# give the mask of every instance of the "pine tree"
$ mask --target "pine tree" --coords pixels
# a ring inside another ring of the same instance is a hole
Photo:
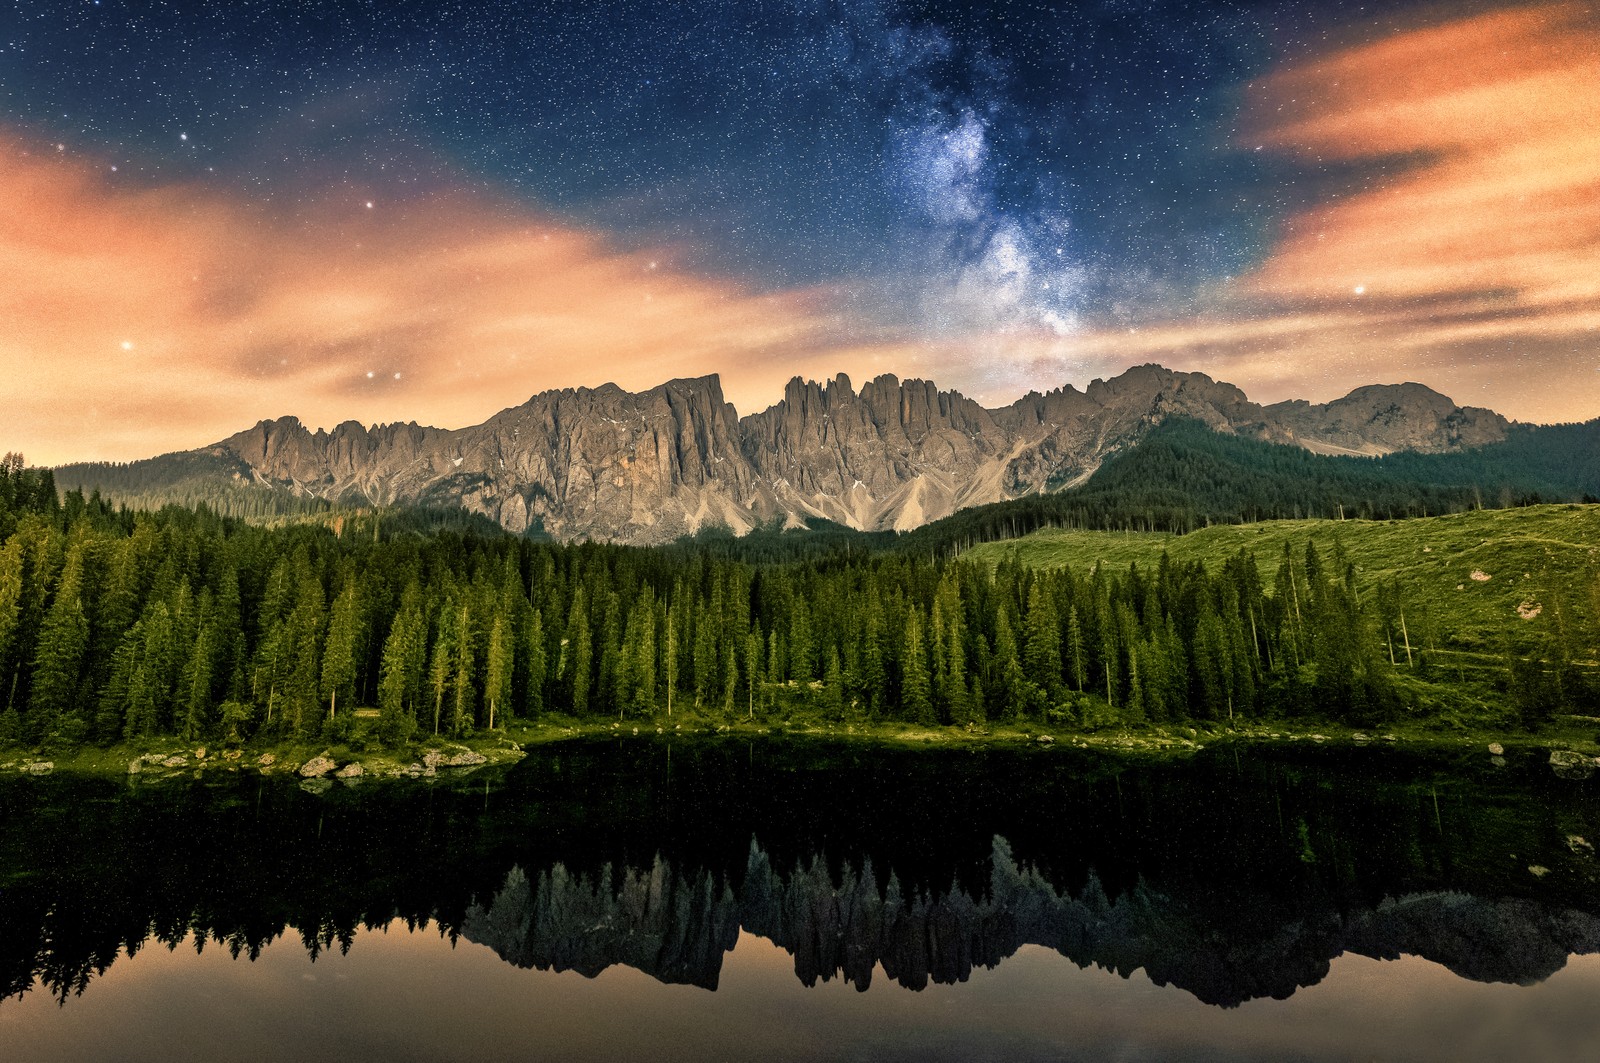
[[[136,627],[142,634],[142,646],[135,659],[136,663],[128,688],[124,733],[128,738],[157,734],[159,708],[170,703],[170,685],[167,678],[169,662],[173,652],[171,618],[165,602],[156,601],[149,606]]]
[[[181,684],[184,701],[180,732],[187,741],[197,740],[210,731],[213,702],[212,691],[217,653],[215,647],[216,635],[212,621],[208,618],[200,627],[198,636],[184,671]]]
[[[592,645],[583,587],[579,587],[574,597],[562,653],[562,669],[571,711],[580,716],[587,712],[591,675]]]
[[[447,592],[436,619],[434,638],[428,668],[428,687],[433,699],[433,734],[440,734],[444,699],[451,689],[458,655],[457,643],[463,640],[464,633],[459,631],[458,624],[460,615],[453,592]]]
[[[718,661],[716,631],[709,605],[704,599],[697,599],[697,607],[693,616],[694,630],[693,658],[695,703],[698,708],[709,705],[713,692],[718,689],[717,665]]]
[[[903,711],[909,719],[919,723],[932,724],[935,720],[931,698],[930,682],[920,610],[913,607],[907,618],[901,662],[901,699]]]
[[[790,599],[789,652],[789,677],[803,684],[809,682],[814,675],[813,654],[813,642],[809,609],[804,598],[797,596]]]
[[[29,711],[30,728],[36,736],[59,732],[70,739],[80,738],[88,731],[88,720],[84,718],[80,691],[89,639],[89,624],[82,604],[83,574],[83,545],[80,539],[71,550],[53,601],[39,632],[34,663]]]
[[[1041,580],[1036,578],[1030,587],[1024,624],[1023,662],[1029,679],[1040,686],[1049,700],[1055,697],[1061,684],[1061,655],[1060,624],[1052,601]]]
[[[1067,630],[1067,647],[1069,666],[1074,689],[1079,693],[1083,691],[1086,678],[1085,641],[1083,629],[1076,604],[1069,606]]]
[[[20,629],[23,617],[23,603],[25,595],[23,554],[21,543],[14,540],[0,544],[0,697],[12,712],[16,707],[11,704],[20,669],[16,665],[17,650],[20,642]]]
[[[824,706],[832,718],[842,718],[844,714],[844,687],[842,667],[837,646],[830,645],[824,679]]]
[[[1002,603],[996,617],[996,641],[993,660],[997,673],[1002,715],[1009,719],[1015,719],[1029,713],[1035,701],[1040,699],[1040,694],[1024,670],[1011,622],[1009,605]]]
[[[450,683],[451,707],[451,734],[455,737],[465,737],[471,733],[475,708],[475,690],[474,685],[478,663],[472,633],[472,618],[467,601],[463,598],[458,607],[459,613],[456,623],[456,636]]]
[[[394,744],[405,740],[415,728],[417,703],[422,694],[427,658],[427,625],[422,606],[421,587],[414,580],[408,584],[382,650],[378,694],[380,717],[379,728],[388,743]]]
[[[672,714],[674,695],[678,684],[679,654],[680,607],[679,603],[683,597],[683,584],[681,578],[677,585],[672,604],[667,610],[664,640],[664,665],[666,688],[666,712],[669,718]]]
[[[604,595],[603,619],[599,629],[598,658],[598,670],[595,697],[599,704],[610,708],[614,707],[620,716],[625,707],[619,691],[619,678],[626,679],[622,672],[622,655],[621,646],[623,631],[620,596],[614,589]]]
[[[307,570],[300,577],[295,607],[288,621],[288,655],[289,665],[284,678],[285,721],[292,734],[298,736],[306,734],[318,716],[321,642],[324,634],[325,606],[322,588],[316,577]]]
[[[547,652],[545,638],[543,612],[534,608],[528,619],[522,663],[525,675],[527,696],[523,710],[526,715],[538,715],[544,710],[544,691],[547,675]]]
[[[745,639],[745,661],[747,692],[747,718],[753,718],[755,694],[760,679],[763,642],[759,624],[747,633]]]
[[[869,711],[875,712],[882,711],[887,695],[887,671],[885,663],[888,649],[888,639],[883,611],[877,594],[869,594],[866,609],[864,629],[862,639],[860,683]]]
[[[496,615],[491,626],[485,665],[485,698],[488,710],[487,726],[491,731],[494,727],[497,709],[510,701],[514,662],[511,638],[504,615]]]
[[[348,703],[352,694],[357,670],[357,649],[360,637],[358,605],[355,582],[352,578],[335,601],[329,616],[321,675],[321,694],[329,701],[329,719],[335,719],[339,694],[345,694]]]

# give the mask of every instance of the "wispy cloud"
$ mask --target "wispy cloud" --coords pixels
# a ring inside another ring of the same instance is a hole
[[[775,400],[789,374],[921,375],[993,402],[1151,359],[1235,381],[1257,398],[1330,397],[1365,382],[1411,378],[1528,420],[1580,419],[1600,413],[1600,28],[1582,6],[1517,8],[1408,31],[1280,70],[1248,88],[1239,150],[1368,167],[1381,177],[1289,218],[1259,268],[1218,288],[1205,315],[1110,329],[1083,306],[1069,233],[1055,232],[1048,216],[1007,209],[995,194],[985,115],[967,104],[921,99],[897,146],[908,189],[924,211],[925,258],[907,264],[907,280],[927,287],[923,321],[853,312],[840,292],[814,289],[764,292],[681,266],[681,249],[624,250],[600,233],[481,193],[447,193],[390,203],[335,183],[291,207],[261,204],[220,183],[129,184],[103,163],[19,132],[0,132],[0,447],[21,447],[36,461],[134,457],[209,442],[263,417],[293,412],[313,424],[410,419],[447,426],[472,423],[543,388],[617,383],[639,389],[675,376],[722,372],[729,397],[745,412]]]
[[[825,373],[839,323],[819,291],[754,294],[732,282],[671,268],[672,248],[622,252],[598,235],[484,196],[441,196],[397,205],[332,191],[285,212],[247,203],[222,188],[192,184],[123,188],[107,167],[13,136],[0,140],[0,339],[0,391],[7,448],[24,446],[33,460],[131,457],[211,441],[265,416],[294,412],[310,423],[412,419],[444,425],[472,423],[541,389],[615,382],[636,389],[679,375],[723,371],[731,397],[748,404],[773,397],[775,379],[792,371]]]
[[[1600,31],[1591,12],[1576,5],[1552,5],[1500,11],[1407,32],[1276,72],[1249,88],[1241,150],[1264,149],[1307,161],[1378,165],[1391,174],[1287,219],[1270,255],[1259,268],[1222,290],[1209,318],[1078,336],[1068,343],[1036,338],[1022,364],[1072,366],[1074,359],[1150,358],[1226,376],[1267,397],[1333,394],[1363,380],[1414,378],[1529,420],[1581,419],[1600,415]]]

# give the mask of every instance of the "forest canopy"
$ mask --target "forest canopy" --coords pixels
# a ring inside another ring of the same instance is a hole
[[[0,739],[107,743],[168,734],[197,742],[345,736],[355,707],[378,711],[376,732],[392,744],[422,733],[462,737],[519,718],[656,719],[687,710],[719,718],[783,719],[792,714],[978,727],[1000,719],[1083,727],[1165,721],[1218,721],[1303,712],[1364,726],[1403,712],[1415,689],[1397,679],[1424,666],[1405,617],[1418,606],[1399,583],[1363,588],[1338,544],[1305,540],[1262,570],[1251,555],[1122,571],[981,564],[921,550],[846,550],[763,564],[685,543],[662,549],[543,542],[404,514],[341,511],[271,527],[219,516],[203,506],[136,513],[72,491],[58,503],[47,472],[6,463],[0,570]],[[1584,632],[1569,630],[1524,672],[1518,705],[1526,723],[1594,695],[1572,659]]]

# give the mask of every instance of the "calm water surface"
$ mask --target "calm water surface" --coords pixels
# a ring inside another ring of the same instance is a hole
[[[1207,751],[1185,764],[1143,765],[1063,751],[909,752],[794,744],[623,740],[544,749],[502,775],[309,792],[286,780],[243,777],[225,783],[11,779],[0,787],[0,1053],[7,1059],[956,1059],[1584,1059],[1600,1035],[1600,870],[1588,839],[1600,840],[1594,780],[1558,778],[1534,755],[1497,767],[1480,755],[1419,756],[1390,750]]]

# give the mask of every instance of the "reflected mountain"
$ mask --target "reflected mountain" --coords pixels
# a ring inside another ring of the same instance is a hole
[[[460,933],[518,967],[596,975],[612,965],[627,965],[664,981],[716,990],[724,956],[733,950],[741,928],[775,942],[794,957],[796,976],[808,987],[838,976],[865,992],[879,964],[888,977],[907,989],[966,981],[975,968],[993,968],[1024,945],[1043,945],[1084,968],[1092,964],[1125,977],[1141,969],[1156,983],[1185,989],[1206,1003],[1229,1006],[1263,995],[1281,999],[1324,978],[1333,958],[1347,951],[1377,959],[1419,955],[1475,981],[1532,984],[1563,968],[1569,956],[1600,951],[1600,918],[1586,911],[1552,909],[1528,900],[1489,900],[1459,893],[1413,894],[1358,913],[1315,912],[1254,941],[1225,940],[1180,900],[1141,885],[1113,901],[1093,878],[1077,895],[1059,892],[1038,874],[1018,867],[1004,838],[994,838],[990,890],[976,898],[957,888],[936,896],[907,894],[893,876],[880,892],[869,867],[835,880],[819,860],[785,877],[776,872],[759,846],[754,844],[739,895],[704,871],[679,874],[659,857],[650,867],[576,877],[559,864],[531,878],[517,866],[490,904],[469,908]]]
[[[876,976],[910,989],[964,981],[1032,944],[1127,977],[1137,970],[1215,1006],[1289,994],[1320,981],[1340,954],[1425,956],[1468,980],[1531,983],[1600,948],[1600,870],[1588,841],[1600,821],[1588,780],[1560,780],[1535,755],[1500,767],[1473,756],[1412,755],[1389,750],[1214,750],[1181,763],[1143,764],[1063,751],[913,752],[790,743],[635,741],[582,742],[540,751],[500,776],[307,793],[288,782],[243,775],[227,784],[16,778],[0,783],[0,993],[13,997],[39,988],[66,1001],[122,956],[153,943],[222,947],[247,960],[277,938],[296,935],[311,954],[351,947],[358,930],[403,921],[487,946],[512,965],[590,975],[624,964],[666,982],[714,989],[742,930],[786,949],[804,985],[839,978],[865,992]]]

